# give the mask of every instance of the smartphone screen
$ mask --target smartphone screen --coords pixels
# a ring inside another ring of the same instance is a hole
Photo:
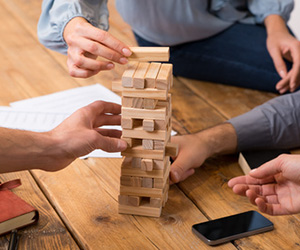
[[[255,211],[246,212],[222,218],[201,223],[193,225],[192,229],[195,234],[206,243],[210,245],[215,245],[237,239],[243,237],[271,230],[274,228],[273,223],[259,213]]]

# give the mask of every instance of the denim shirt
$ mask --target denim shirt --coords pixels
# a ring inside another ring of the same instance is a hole
[[[285,21],[287,21],[293,8],[294,4],[293,0],[116,0],[116,6],[125,21],[130,24],[134,32],[146,40],[162,45],[169,46],[202,39],[210,37],[226,29],[236,22],[240,22],[252,24],[261,24],[268,15],[275,14],[282,16]],[[38,25],[38,35],[41,43],[47,47],[66,55],[68,47],[63,38],[63,32],[66,24],[74,17],[84,17],[94,26],[104,30],[109,30],[108,17],[107,0],[43,0],[42,13]]]

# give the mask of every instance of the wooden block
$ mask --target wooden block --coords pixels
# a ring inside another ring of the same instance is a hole
[[[143,130],[143,127],[139,127],[135,128],[131,129],[133,130],[127,129],[123,129],[122,133],[123,137],[133,138],[146,139],[161,140],[165,140],[170,137],[168,137],[168,131],[164,130],[156,130],[152,132],[147,131]]]
[[[156,83],[155,87],[158,89],[160,89],[169,90],[171,86],[173,66],[172,64],[162,64],[157,77],[156,79]]]
[[[148,171],[140,169],[124,168],[122,168],[121,171],[121,175],[131,176],[145,177],[154,178],[163,178],[164,173],[163,170],[156,170]]]
[[[133,127],[133,119],[126,117],[122,117],[121,122],[121,127],[127,129],[132,129]]]
[[[141,170],[148,171],[153,171],[153,160],[151,159],[142,159],[141,166]]]
[[[133,98],[129,97],[122,97],[122,106],[124,107],[128,107],[132,108],[133,106]]]
[[[150,188],[142,187],[136,188],[137,186],[130,187],[128,186],[120,186],[120,194],[123,195],[135,196],[146,197],[163,198],[164,190],[155,188]],[[142,178],[140,177],[135,177],[138,178]],[[150,177],[149,179],[151,179]]]
[[[126,195],[119,195],[118,198],[118,203],[123,205],[127,205],[128,203],[128,196]]]
[[[121,154],[122,156],[137,157],[149,159],[153,159],[162,160],[164,159],[165,155],[164,151],[160,150],[149,150],[143,149],[142,145],[138,145],[140,146],[135,146],[131,148],[127,148],[125,151],[121,152]]]
[[[165,146],[165,141],[159,140],[153,140],[153,149],[158,150],[164,150]]]
[[[167,115],[167,111],[166,107],[159,107],[152,110],[146,109],[142,109],[132,108],[122,107],[122,116],[137,119],[151,119],[155,120],[156,119],[161,120],[165,119]]]
[[[145,87],[148,88],[155,88],[155,84],[156,78],[158,74],[159,70],[161,66],[161,63],[151,63],[146,74],[145,79]]]
[[[152,178],[144,177],[142,179],[142,187],[149,188],[153,188],[153,179]]]
[[[129,214],[145,216],[154,217],[160,217],[162,208],[160,207],[161,208],[150,207],[150,205],[151,204],[137,207],[128,206],[128,205],[119,204],[118,208],[118,212],[122,214]]]
[[[149,139],[143,139],[142,141],[142,145],[144,149],[154,150],[153,149],[153,140]]]
[[[128,196],[128,202],[127,204],[131,206],[138,206],[140,205],[141,197],[137,196]]]
[[[154,131],[155,124],[154,121],[155,120],[145,119],[143,121],[143,130],[151,132]]]
[[[128,67],[124,72],[122,76],[122,86],[125,87],[133,87],[133,77],[138,66],[138,62],[129,62],[128,65]]]
[[[121,166],[122,168],[127,166],[130,165],[131,166],[132,157],[123,157],[122,165]]]
[[[162,199],[158,198],[150,198],[150,207],[158,207],[156,208],[162,207]]]
[[[141,109],[144,107],[144,99],[142,98],[131,98],[133,99],[132,102],[132,108],[136,108]]]
[[[135,72],[132,80],[133,82],[133,87],[136,88],[140,89],[144,89],[145,85],[145,76],[150,64],[148,63],[142,62],[141,64],[140,62]]]
[[[161,170],[164,169],[165,165],[165,160],[153,160],[153,169],[157,170]]]
[[[157,105],[158,101],[157,99],[146,99],[145,97],[144,101],[143,106],[145,109],[155,109],[156,105]]]
[[[122,87],[121,83],[117,81],[113,81],[112,84],[112,90],[116,92],[122,92],[122,96],[127,97],[132,97],[145,98],[162,100],[166,100],[168,95],[168,91],[166,90],[160,90],[153,88],[138,89],[132,88],[128,88]]]
[[[141,166],[141,158],[135,157],[133,157],[131,163],[132,168],[139,168],[140,170]]]
[[[170,162],[168,162],[166,166],[166,169],[163,170],[165,170],[163,178],[154,178],[153,181],[153,186],[154,188],[158,188],[162,189],[164,188],[166,183],[169,178],[170,166]]]
[[[169,156],[177,156],[178,152],[178,145],[173,143],[169,143],[171,142],[167,143],[166,148],[166,155]]]
[[[133,176],[131,177],[132,181],[132,187],[142,187],[142,177]]]
[[[133,185],[132,178],[131,176],[121,176],[120,179],[120,184],[124,186],[131,186]]]
[[[128,56],[128,60],[139,61],[158,61],[156,62],[163,61],[169,61],[170,53],[169,51],[169,47],[130,47],[131,52],[132,50],[132,54],[129,58]]]

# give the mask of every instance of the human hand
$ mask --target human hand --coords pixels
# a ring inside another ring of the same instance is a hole
[[[121,131],[112,129],[101,129],[100,126],[105,125],[120,125],[121,118],[120,114],[121,110],[121,106],[117,104],[101,101],[97,101],[89,105],[78,110],[65,120],[58,126],[48,133],[57,142],[56,146],[59,153],[56,154],[57,157],[55,163],[48,166],[47,171],[55,171],[63,168],[69,164],[78,157],[86,155],[96,149],[101,149],[108,152],[116,152],[125,150],[127,147],[127,143],[120,139]]]
[[[70,75],[74,77],[86,78],[96,74],[102,70],[109,70],[115,67],[113,62],[125,64],[129,61],[125,58],[131,55],[129,47],[105,31],[97,28],[88,23],[87,20],[81,17],[75,17],[65,27],[63,35],[65,40],[68,45],[68,56],[67,63]],[[103,61],[97,60],[98,56],[106,59],[109,61]]]
[[[276,70],[282,79],[276,85],[276,89],[282,94],[288,91],[293,92],[300,86],[300,42],[293,36],[289,32],[284,22],[280,17],[274,15],[267,18],[265,22],[268,29],[267,44],[267,48],[273,61]],[[286,66],[284,59],[285,59],[293,63],[292,69],[288,73]]]
[[[251,203],[258,206],[259,210],[270,215],[282,215],[300,213],[300,165],[299,167],[300,159],[300,155],[289,155],[283,154],[275,159],[264,164],[260,167],[254,170],[250,171],[249,175],[237,177],[232,179],[228,182],[228,186],[232,188],[234,192],[240,195],[247,196]]]
[[[205,160],[209,157],[208,146],[196,133],[191,135],[177,136],[171,138],[172,143],[178,144],[178,155],[176,156],[170,170],[170,180],[171,184],[180,182],[184,180],[190,176],[194,174],[196,168],[201,166]]]

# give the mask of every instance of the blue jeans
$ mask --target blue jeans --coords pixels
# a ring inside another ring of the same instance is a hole
[[[170,47],[170,61],[174,67],[173,71],[174,75],[205,81],[213,82],[253,89],[278,93],[275,88],[276,83],[281,79],[276,71],[272,60],[266,48],[266,30],[264,26],[244,24],[236,23],[224,31],[212,37],[202,40],[182,44]],[[147,41],[135,34],[137,41],[140,46],[158,46],[160,45]],[[288,70],[293,66],[290,62],[286,62]]]

